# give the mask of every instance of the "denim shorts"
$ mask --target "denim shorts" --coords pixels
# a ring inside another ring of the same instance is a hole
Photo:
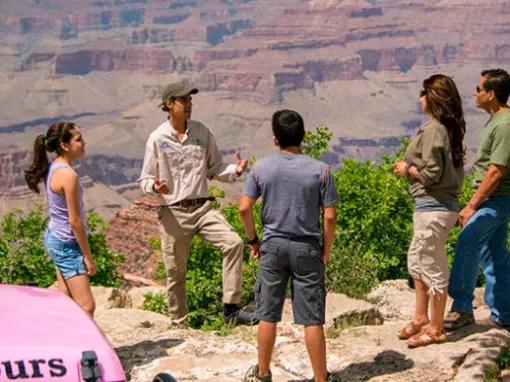
[[[289,278],[291,282],[291,293],[294,323],[304,325],[322,325],[325,321],[325,300],[326,294],[324,280],[324,264],[321,257],[320,245],[313,240],[301,241],[283,238],[270,238],[261,245],[261,264],[257,275],[256,290],[256,304],[257,318],[262,321],[273,322],[281,321],[283,306]]]
[[[48,229],[45,233],[44,242],[47,252],[54,264],[61,273],[64,279],[68,279],[78,275],[87,274],[86,268],[84,264],[84,259],[81,250],[77,241],[63,241],[59,239]]]

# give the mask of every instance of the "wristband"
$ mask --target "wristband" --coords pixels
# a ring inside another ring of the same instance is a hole
[[[255,237],[252,239],[250,239],[247,241],[249,245],[255,245],[260,243],[259,240],[259,239],[256,234]]]

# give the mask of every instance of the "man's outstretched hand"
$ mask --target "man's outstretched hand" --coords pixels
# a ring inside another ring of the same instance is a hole
[[[248,164],[248,160],[244,159],[242,159],[240,151],[237,151],[236,154],[236,173],[239,177],[246,169]]]

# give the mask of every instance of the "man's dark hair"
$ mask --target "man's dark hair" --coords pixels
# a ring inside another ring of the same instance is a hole
[[[165,104],[161,105],[162,112],[163,111],[167,113],[171,112],[170,111],[170,109],[166,106],[166,102]],[[167,100],[174,102],[175,102],[175,97],[171,97]]]
[[[303,119],[298,113],[292,110],[279,110],[273,114],[272,121],[272,127],[273,133],[277,140],[280,148],[285,148],[291,146],[299,146],[302,142],[305,132]]]
[[[497,68],[499,69],[493,69],[485,70],[481,72],[481,76],[486,77],[486,81],[484,82],[483,87],[486,91],[493,91],[497,99],[500,104],[506,104],[508,100],[510,93],[510,76],[505,70]]]

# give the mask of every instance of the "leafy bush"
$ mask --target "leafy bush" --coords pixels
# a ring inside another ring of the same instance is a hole
[[[499,354],[497,358],[496,359],[497,364],[500,369],[506,369],[510,367],[510,348],[507,346],[502,346]]]
[[[194,236],[188,260],[188,269],[186,277],[186,284],[188,300],[188,324],[193,327],[197,328],[202,326],[215,320],[215,316],[222,312],[222,255],[221,251],[198,237]]]
[[[165,315],[168,315],[168,311],[167,298],[166,293],[162,292],[152,293],[154,292],[149,292],[144,295],[144,300],[142,306],[142,310],[150,311]]]
[[[338,218],[337,225],[337,231],[335,243],[337,248],[348,248],[353,246],[359,256],[365,256],[376,261],[362,261],[368,266],[375,267],[378,280],[407,277],[406,255],[411,236],[413,207],[411,198],[409,197],[405,180],[395,178],[392,174],[392,159],[385,159],[381,165],[370,162],[364,163],[350,159],[344,161],[341,169],[334,173],[339,201],[337,205]]]
[[[483,382],[496,382],[501,380],[501,371],[510,368],[510,350],[508,346],[505,345],[500,348],[500,352],[496,358],[496,364],[491,364],[485,367],[484,370]]]
[[[164,263],[163,261],[159,261],[157,265],[156,271],[154,273],[153,278],[155,281],[165,283],[166,281],[167,275]]]
[[[105,235],[107,224],[97,213],[93,212],[88,215],[89,242],[92,254],[97,266],[97,270],[96,275],[91,278],[91,285],[99,285],[112,287],[116,287],[120,286],[121,275],[119,271],[119,265],[125,261],[124,257],[111,251],[108,247],[106,242]]]
[[[325,277],[326,289],[330,292],[343,293],[355,298],[362,298],[374,287],[378,284],[377,265],[377,260],[373,254],[369,253],[363,253],[354,246],[342,247],[338,245],[333,245],[331,256],[327,264]]]
[[[41,206],[37,206],[26,214],[18,210],[5,215],[0,222],[0,282],[14,284],[30,284],[42,287],[47,287],[56,281],[55,269],[51,260],[46,254],[43,242],[43,238],[47,223],[47,214]],[[118,265],[123,261],[122,257],[111,252],[106,244],[105,237],[106,222],[95,212],[88,215],[89,239],[91,250],[97,265],[97,274],[91,278],[91,283],[95,285],[114,286],[120,286],[120,275],[117,269]]]
[[[54,267],[50,259],[45,255],[45,251],[43,243],[43,235],[47,222],[46,214],[41,206],[37,206],[25,215],[19,210],[6,214],[2,219],[0,223],[0,283],[19,284],[33,284],[44,287],[51,285],[56,280]]]
[[[311,157],[316,159],[320,158],[327,153],[329,148],[329,144],[333,134],[326,125],[321,125],[317,127],[315,132],[307,131],[304,139],[302,145],[302,149],[303,153]]]

